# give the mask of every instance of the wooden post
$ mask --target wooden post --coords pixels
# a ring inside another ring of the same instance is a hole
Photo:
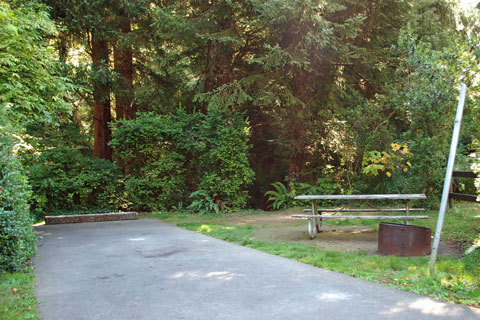
[[[450,196],[449,194],[449,208],[452,209],[453,207],[453,200]],[[453,193],[453,183],[451,182],[450,184],[449,193]]]
[[[449,194],[449,190],[453,171],[461,124],[463,113],[466,90],[466,85],[462,83],[454,125],[450,150],[442,195],[441,203],[436,228],[429,264],[430,274],[433,274],[441,235]]]

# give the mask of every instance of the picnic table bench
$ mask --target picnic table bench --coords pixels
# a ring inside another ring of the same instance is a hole
[[[425,219],[429,216],[421,215],[410,215],[410,212],[415,212],[424,211],[424,208],[410,208],[410,200],[419,200],[426,199],[425,194],[365,194],[361,195],[302,195],[294,197],[297,200],[311,200],[311,209],[305,209],[304,212],[310,212],[310,214],[296,214],[291,217],[298,218],[308,219],[308,231],[311,238],[315,238],[316,234],[323,230],[323,221],[330,219],[384,219],[405,220],[405,224],[408,224],[410,219]],[[399,208],[380,208],[376,207],[370,208],[318,208],[317,200],[332,200],[355,201],[382,200],[403,200],[406,206]],[[366,215],[360,214],[350,215],[336,214],[345,212],[360,213],[382,213],[403,212],[405,215]]]

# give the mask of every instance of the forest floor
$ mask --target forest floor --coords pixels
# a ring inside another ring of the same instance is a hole
[[[307,222],[303,219],[292,218],[291,215],[300,213],[300,208],[290,209],[272,212],[264,211],[256,211],[253,213],[243,213],[220,216],[190,216],[189,222],[197,222],[201,221],[223,225],[253,226],[254,240],[273,242],[289,242],[306,244],[326,250],[348,253],[362,252],[371,255],[378,255],[378,226],[379,220],[363,220],[349,221],[345,220],[341,221],[338,220],[325,222],[324,231],[317,234],[316,239],[310,239],[307,230]],[[454,257],[460,257],[463,251],[461,245],[453,239],[442,241],[439,248],[439,255]],[[177,217],[168,217],[164,220],[172,222],[179,222],[185,220],[177,216]]]

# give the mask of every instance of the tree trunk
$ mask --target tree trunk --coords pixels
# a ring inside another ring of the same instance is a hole
[[[289,126],[289,139],[291,146],[289,161],[289,167],[288,174],[289,180],[293,180],[300,181],[305,159],[304,155],[305,153],[305,149],[308,143],[308,136],[310,119],[304,115],[306,111],[303,105],[298,101],[295,105],[291,106]],[[308,94],[308,91],[306,87],[307,83],[314,80],[312,74],[302,70],[296,70],[295,74],[293,91],[294,97],[300,101],[305,101]]]
[[[300,181],[303,167],[304,165],[304,150],[306,146],[305,123],[301,122],[303,120],[298,118],[298,114],[302,112],[303,108],[300,104],[296,104],[296,105],[292,107],[294,112],[291,117],[290,126],[290,134],[289,143],[291,144],[290,148],[289,165],[288,176],[290,180]]]
[[[114,48],[114,71],[120,75],[120,77],[117,91],[115,93],[115,101],[116,119],[131,119],[133,116],[132,97],[133,89],[133,55],[131,46],[123,38],[131,32],[131,23],[127,13],[123,10],[120,10],[117,17],[118,21],[118,30],[121,34],[120,41],[117,41]]]
[[[108,144],[111,139],[111,132],[108,125],[111,120],[110,99],[110,88],[105,79],[100,79],[96,78],[94,82],[93,96],[94,100],[93,110],[94,146],[94,157],[111,160],[112,158],[112,151]],[[108,68],[109,53],[108,46],[108,42],[100,38],[94,33],[92,33],[92,59],[93,65],[96,70],[100,70],[103,68]]]
[[[205,80],[203,93],[204,92],[206,93],[212,91],[215,86],[215,63],[217,51],[218,44],[216,41],[210,40],[208,42],[206,61]]]
[[[205,76],[204,92],[210,92],[210,91],[234,80],[234,76],[231,67],[234,48],[230,45],[223,44],[215,40],[209,40],[207,48],[207,56]],[[233,27],[233,21],[230,17],[224,19],[219,25],[219,31],[224,31]]]
[[[301,180],[301,176],[300,176],[302,172],[304,159],[302,150],[297,150],[291,154],[289,161],[289,166],[288,175],[289,181],[293,181],[293,180],[297,181],[297,182]]]

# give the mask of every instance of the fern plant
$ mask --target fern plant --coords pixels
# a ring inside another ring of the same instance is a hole
[[[298,195],[305,194],[334,194],[340,192],[340,185],[332,179],[328,177],[322,177],[317,179],[317,181],[315,185],[287,180],[288,187],[281,182],[276,182],[271,184],[274,189],[266,192],[264,196],[268,196],[268,200],[270,203],[268,207],[274,210],[285,209],[297,206],[301,206],[305,204],[302,201],[293,199]]]
[[[275,190],[266,191],[265,196],[268,196],[268,201],[270,202],[269,207],[275,210],[284,209],[288,208],[293,206],[294,193],[288,191],[287,187],[281,182],[276,182],[271,184]]]
[[[189,196],[194,200],[187,208],[188,211],[202,215],[212,213],[220,214],[220,208],[214,200],[205,190],[198,190],[194,192]]]

